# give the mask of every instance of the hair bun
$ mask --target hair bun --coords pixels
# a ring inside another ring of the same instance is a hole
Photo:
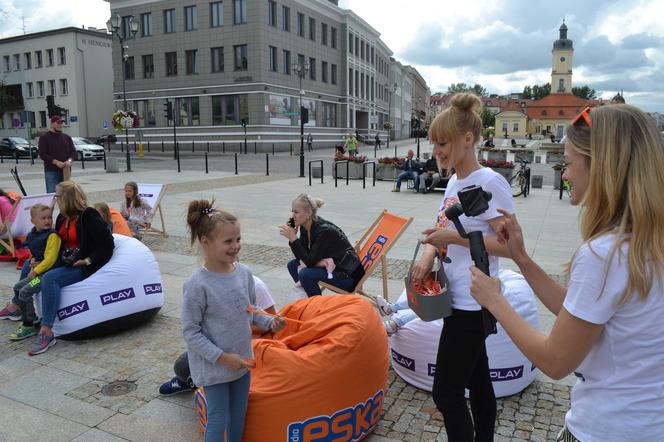
[[[319,208],[323,206],[324,204],[324,200],[320,198],[316,197],[317,198],[313,198],[313,200],[315,204],[316,208]]]
[[[453,95],[451,99],[451,105],[455,108],[459,110],[468,112],[475,111],[479,110],[482,104],[481,100],[476,95],[469,93],[458,93]]]

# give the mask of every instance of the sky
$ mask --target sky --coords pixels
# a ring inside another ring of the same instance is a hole
[[[648,111],[664,112],[664,27],[661,23],[664,12],[664,2],[660,0],[557,0],[553,2],[536,0],[407,0],[339,0],[340,7],[352,10],[381,34],[381,39],[393,50],[395,58],[418,69],[433,93],[446,91],[451,83],[481,84],[491,93],[503,94],[522,91],[525,85],[542,84],[550,81],[552,43],[558,38],[560,25],[564,19],[569,29],[568,36],[574,43],[573,86],[587,85],[596,90],[599,97],[610,98],[622,89],[627,102]],[[109,15],[109,4],[101,0],[70,0],[63,2],[44,0],[0,0],[0,37],[7,37],[26,33],[67,26],[104,27]]]

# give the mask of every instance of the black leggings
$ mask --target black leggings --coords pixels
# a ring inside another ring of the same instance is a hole
[[[466,311],[453,309],[453,315],[445,319],[440,338],[432,395],[436,405],[443,415],[447,435],[450,442],[493,441],[496,412],[496,400],[490,377],[482,321],[481,311]],[[469,388],[472,419],[468,409],[464,395],[466,388]]]

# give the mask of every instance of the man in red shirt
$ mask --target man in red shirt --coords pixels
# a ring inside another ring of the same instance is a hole
[[[50,117],[51,125],[51,129],[39,138],[38,145],[39,156],[43,160],[44,165],[46,188],[46,193],[54,193],[56,185],[64,180],[64,174],[65,168],[71,168],[73,160],[76,156],[76,150],[71,137],[62,131],[63,119],[58,114]]]

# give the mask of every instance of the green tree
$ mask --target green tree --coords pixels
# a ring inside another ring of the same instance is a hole
[[[465,83],[462,82],[453,84],[448,87],[448,93],[456,93],[469,92],[474,94],[480,97],[487,97],[488,95],[486,88],[481,85],[477,83],[471,87]]]
[[[532,87],[528,85],[529,86],[525,86],[522,93],[522,98],[525,99],[532,99],[533,94],[532,93]]]
[[[539,86],[541,85],[533,85],[532,88],[532,99],[538,100],[542,98],[543,98],[551,93],[551,87],[550,83],[546,83],[546,84]]]
[[[588,100],[592,100],[596,98],[596,92],[595,90],[590,88],[587,84],[583,86],[579,87],[573,87],[572,89],[572,93],[576,96],[580,98]]]
[[[480,113],[480,117],[482,121],[482,124],[484,128],[493,127],[495,126],[495,114],[485,107],[482,107]]]
[[[470,92],[471,92],[480,97],[486,97],[489,95],[488,94],[485,88],[479,84],[475,84],[471,89]]]
[[[465,83],[457,83],[450,85],[448,88],[448,93],[456,93],[467,92],[469,89],[467,84]]]

